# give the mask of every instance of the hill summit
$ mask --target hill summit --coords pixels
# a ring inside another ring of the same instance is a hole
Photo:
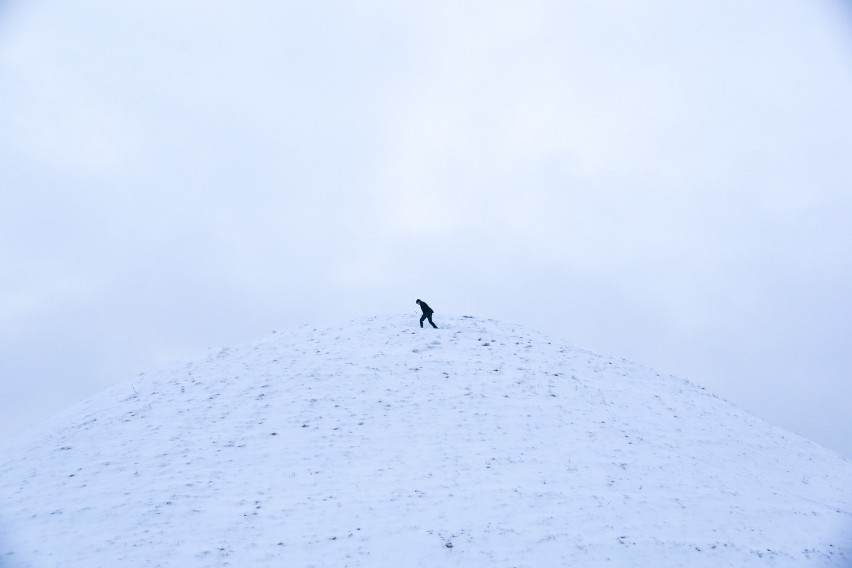
[[[410,315],[363,319],[336,328],[299,327],[239,346],[218,350],[113,387],[6,446],[0,458],[0,567],[348,567],[783,566],[849,566],[852,561],[852,463],[805,439],[773,427],[692,384],[623,360],[603,357],[513,325],[467,317],[439,320],[440,329],[421,329]]]

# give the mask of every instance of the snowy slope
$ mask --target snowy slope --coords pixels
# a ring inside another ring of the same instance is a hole
[[[188,566],[386,567],[743,566],[852,566],[852,463],[798,436],[776,429],[689,383],[624,361],[598,356],[512,325],[466,317],[436,321],[442,329],[420,329],[412,316],[389,316],[356,321],[336,329],[298,328],[145,375],[105,392],[5,447],[0,455],[0,567]]]

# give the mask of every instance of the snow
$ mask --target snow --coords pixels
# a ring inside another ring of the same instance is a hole
[[[510,324],[468,317],[445,318],[435,315],[439,329],[419,329],[416,316],[381,316],[323,329],[303,326],[246,344],[211,352],[113,387],[4,447],[0,459],[0,568],[45,567],[249,566],[338,567],[775,566],[849,566],[852,562],[852,463],[809,441],[769,425],[695,385],[624,360],[600,356]]]

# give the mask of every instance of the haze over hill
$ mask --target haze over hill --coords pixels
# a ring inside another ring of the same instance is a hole
[[[852,463],[807,440],[771,426],[690,383],[624,360],[603,357],[507,323],[466,317],[436,320],[441,329],[418,329],[409,315],[362,319],[334,328],[299,327],[239,346],[217,350],[113,387],[6,446],[0,459],[0,565],[4,568],[122,566],[530,566],[848,566],[852,558]]]
[[[852,167],[852,38],[848,0],[609,1],[367,2],[196,1],[0,0],[0,351],[0,441],[125,378],[212,345],[232,345],[288,322],[324,324],[411,307],[419,295],[441,311],[497,317],[692,378],[745,409],[852,458],[852,348],[852,257]]]

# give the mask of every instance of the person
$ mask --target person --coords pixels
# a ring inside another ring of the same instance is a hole
[[[432,320],[432,316],[434,312],[427,304],[419,299],[417,299],[416,302],[420,307],[423,313],[420,319],[420,327],[423,328],[423,323],[426,319],[431,324],[433,328],[438,328]]]

